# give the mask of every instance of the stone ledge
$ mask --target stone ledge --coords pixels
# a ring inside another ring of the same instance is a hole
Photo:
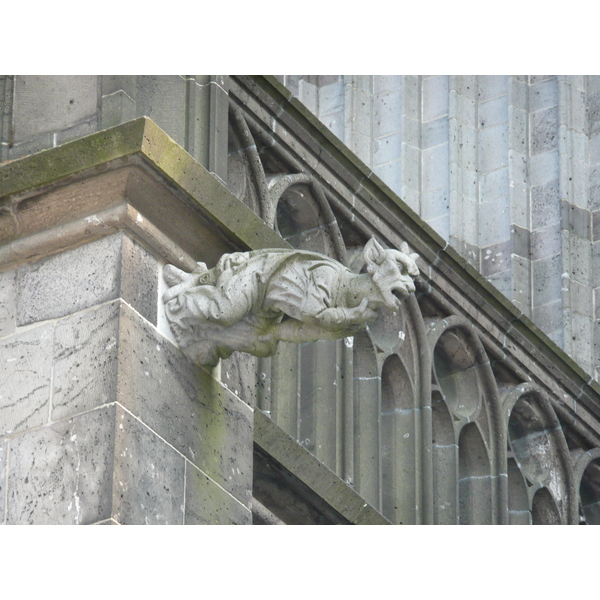
[[[370,525],[391,523],[311,453],[301,446],[260,411],[255,411],[254,416],[255,469],[254,496],[278,517],[291,524],[311,523],[318,524],[357,524]],[[323,516],[324,521],[311,521],[317,513]],[[285,488],[276,484],[285,479]],[[271,477],[278,480],[274,484]]]

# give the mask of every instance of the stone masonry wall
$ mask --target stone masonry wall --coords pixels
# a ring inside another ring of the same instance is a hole
[[[251,523],[252,457],[252,409],[218,382],[211,373],[191,363],[157,328],[159,261],[123,231],[65,251],[0,271],[0,514],[0,524],[154,524]]]
[[[279,76],[279,80],[304,103],[392,189],[575,360],[597,379],[600,362],[600,326],[598,317],[599,219],[600,77],[596,76]]]

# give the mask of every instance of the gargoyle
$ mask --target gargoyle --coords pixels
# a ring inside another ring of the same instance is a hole
[[[187,273],[171,265],[164,267],[163,276],[169,287],[163,297],[166,315],[177,342],[187,355],[200,364],[212,365],[238,350],[262,357],[274,355],[279,341],[302,343],[325,339],[339,339],[353,335],[366,327],[377,315],[377,310],[384,306],[394,310],[398,309],[403,298],[415,291],[413,280],[419,273],[416,263],[417,254],[410,254],[407,244],[403,243],[400,250],[384,249],[374,238],[366,244],[363,252],[367,273],[356,274],[332,258],[316,253],[300,250],[269,249],[223,255],[214,268],[209,270],[204,263],[198,263],[193,272]]]

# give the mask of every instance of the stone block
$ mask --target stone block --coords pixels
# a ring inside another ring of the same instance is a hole
[[[373,137],[377,138],[399,132],[401,128],[401,119],[403,111],[402,100],[402,95],[400,89],[387,94],[376,96],[373,100],[373,113],[372,117],[373,121],[372,130]],[[361,118],[366,120],[367,116],[361,114]],[[364,126],[361,130],[365,130]]]
[[[528,115],[526,111],[521,110],[511,107],[508,108],[509,117],[509,146],[512,150],[522,154],[526,154],[528,150],[527,144],[528,140],[527,123]]]
[[[228,390],[206,370],[194,364],[177,348],[159,334],[127,306],[123,304],[120,328],[119,359],[120,373],[126,373],[127,377],[119,377],[118,399],[122,405],[226,490],[246,505],[250,503],[252,483],[252,433],[253,413],[251,408]]]
[[[423,151],[422,168],[422,191],[425,192],[447,187],[449,182],[448,145],[445,144],[440,146]]]
[[[491,201],[480,204],[479,223],[479,246],[484,247],[509,239],[511,234],[511,229],[510,224],[511,218],[509,202],[508,196],[497,198]]]
[[[496,273],[507,270],[511,267],[511,240],[508,240],[483,248],[481,254],[481,271],[484,276],[488,277]]]
[[[508,125],[502,124],[480,131],[478,138],[478,168],[480,172],[490,171],[508,165]]]
[[[558,254],[562,251],[562,241],[560,225],[556,224],[540,229],[535,230],[531,234],[531,259],[535,261],[546,257]]]
[[[374,95],[380,95],[391,92],[401,89],[404,78],[404,76],[386,76],[378,75],[373,77],[374,91]]]
[[[158,287],[159,272],[161,267],[155,257],[127,236],[123,236],[121,273],[120,274],[120,297],[124,300],[152,324],[157,325]]]
[[[461,168],[470,171],[475,171],[477,167],[477,159],[478,137],[477,129],[465,126],[458,129],[456,142],[453,141],[452,143],[458,155],[458,163]]]
[[[422,195],[422,204],[423,208],[420,216],[425,220],[429,222],[432,219],[448,214],[449,210],[449,195],[447,187],[428,192],[424,192]]]
[[[589,141],[589,147],[588,145],[589,153],[589,161],[590,165],[597,165],[600,161],[600,135],[595,135],[586,139],[590,140]]]
[[[344,104],[344,89],[343,80],[341,78],[319,88],[319,96],[318,100],[319,104],[319,117],[333,113],[343,112]]]
[[[22,141],[47,132],[58,132],[96,114],[98,97],[98,77],[94,76],[17,76],[14,94],[14,138],[16,142]]]
[[[187,462],[186,469],[185,508],[185,525],[220,524],[224,525],[245,524],[252,524],[252,514],[250,509],[242,504],[198,469]]]
[[[53,325],[49,324],[14,334],[0,341],[0,413],[0,437],[9,434],[45,424],[48,420],[52,366]]]
[[[561,212],[560,202],[559,183],[558,179],[554,179],[543,184],[531,187],[531,209],[532,229],[536,229],[560,223],[560,210]]]
[[[508,80],[509,105],[521,111],[527,111],[527,97],[528,87],[526,82],[519,80],[519,76],[511,76]]]
[[[6,471],[7,467],[8,444],[8,440],[1,440],[0,443],[0,524],[4,524],[6,499],[6,483],[7,475]]]
[[[476,128],[476,112],[477,105],[476,101],[463,95],[458,93],[454,90],[450,90],[449,97],[449,116],[450,120],[455,120],[458,124]]]
[[[421,133],[421,147],[424,149],[432,148],[444,144],[448,144],[448,137],[449,123],[447,115],[445,115],[437,119],[423,123]]]
[[[242,400],[251,407],[254,408],[256,404],[256,366],[258,358],[249,354],[240,352],[235,352],[227,359],[221,359],[221,382],[236,396]]]
[[[531,257],[531,232],[527,229],[514,224],[511,227],[512,252],[518,256],[530,259]]]
[[[14,238],[18,235],[19,229],[15,216],[10,207],[6,206],[0,206],[0,240],[3,244]]]
[[[373,161],[374,167],[380,166],[391,161],[396,160],[400,157],[403,138],[399,132],[391,135],[381,138],[375,140],[374,147]]]
[[[541,185],[553,180],[557,180],[559,176],[558,152],[546,152],[531,157],[528,162],[527,167],[529,174],[529,182],[531,186]]]
[[[430,76],[423,77],[422,82],[422,118],[423,122],[431,121],[448,114],[449,104],[448,92],[449,88],[449,77],[445,75]]]
[[[563,321],[562,304],[561,300],[556,300],[556,301],[538,306],[533,309],[533,320],[541,330],[548,335],[555,333],[558,331],[562,330]]]
[[[570,297],[570,302],[569,306],[572,314],[578,314],[589,317],[593,314],[593,309],[594,305],[593,300],[593,292],[590,286],[579,284],[578,282],[571,280],[569,285]]]
[[[136,115],[144,115],[150,118],[182,147],[186,146],[186,81],[180,76],[175,75],[161,76],[152,76],[146,75],[137,77],[137,86],[135,99],[137,108]]]
[[[37,261],[25,264],[19,268],[19,283],[17,317],[17,325],[25,325],[30,323],[63,316],[118,297],[119,268],[122,234],[116,234]]]
[[[482,130],[488,128],[508,122],[508,95],[502,95],[502,96],[480,103],[478,115],[479,119],[479,126]]]
[[[104,129],[115,126],[135,118],[136,114],[136,103],[129,95],[122,90],[118,90],[113,93],[102,96],[101,105],[101,128]]]
[[[7,491],[7,524],[91,524],[110,517],[111,509],[115,420],[115,406],[109,406],[32,431],[23,433],[11,439]]]
[[[113,500],[112,516],[119,524],[172,524],[183,524],[185,475],[185,460],[181,454],[176,451],[155,433],[137,419],[117,405],[116,407],[114,473],[112,496]]]
[[[54,318],[59,318],[95,305],[121,297],[152,323],[156,323],[159,265],[155,258],[125,235],[118,233],[89,243],[21,266],[19,270],[19,282],[17,308],[17,322],[19,326]]]
[[[508,167],[504,167],[490,172],[485,173],[481,175],[479,184],[480,200],[483,203],[491,201],[499,197],[508,197],[510,188],[509,189]]]
[[[115,301],[94,309],[85,311],[62,319],[56,323],[54,346],[54,366],[52,408],[51,416],[52,420],[60,420],[116,400],[117,378],[117,360],[119,327],[120,301]]]
[[[484,101],[508,94],[508,76],[502,75],[484,75],[477,77],[478,96],[480,101]]]
[[[531,305],[531,294],[530,290],[531,280],[531,262],[526,258],[512,254],[512,261],[513,287],[513,294],[512,298],[515,305],[518,301],[524,307],[528,307],[522,309],[528,317],[531,317],[530,307]]]
[[[556,150],[558,147],[558,107],[554,106],[534,113],[530,117],[530,129],[531,149],[532,155],[535,155]]]
[[[593,284],[592,280],[593,272],[592,264],[599,264],[593,262],[595,258],[593,246],[589,241],[573,235],[569,235],[570,254],[569,258],[570,260],[571,270],[570,277],[585,285]]]
[[[512,291],[513,287],[512,282],[512,273],[510,269],[508,269],[503,271],[497,272],[487,277],[488,281],[493,284],[496,288],[508,298],[511,299],[512,297]]]
[[[536,261],[532,261],[532,276],[533,298],[533,305],[536,307],[554,302],[561,298],[561,288],[562,258],[560,254],[555,256],[542,259]]]
[[[595,166],[590,168],[589,176],[588,180],[589,190],[589,201],[591,210],[596,210],[600,209],[600,165]]]
[[[435,218],[430,219],[426,222],[444,239],[449,239],[450,233],[450,214],[446,214]]]
[[[523,228],[530,228],[529,191],[527,184],[510,179],[509,182],[511,209],[511,222],[514,224]]]
[[[587,101],[587,116],[588,134],[591,138],[600,133],[600,91],[596,91],[596,92],[588,94]]]
[[[529,86],[528,103],[529,112],[533,113],[540,110],[556,106],[558,105],[558,84],[556,78],[547,79]]]
[[[0,273],[0,338],[9,335],[14,332],[15,328],[16,314],[16,270],[9,270]]]

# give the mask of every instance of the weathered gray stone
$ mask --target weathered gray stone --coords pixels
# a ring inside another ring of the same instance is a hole
[[[21,431],[25,429],[42,425],[48,420],[52,366],[53,325],[44,325],[24,332],[20,332],[0,340],[0,408],[0,436]]]
[[[185,459],[169,445],[146,426],[118,405],[116,409],[114,475],[112,494],[113,500],[112,517],[121,524],[183,524],[184,496],[184,477]]]
[[[561,229],[559,224],[556,224],[536,230],[531,233],[531,260],[536,260],[561,253],[562,245]]]
[[[245,403],[234,396],[206,370],[192,363],[181,351],[160,335],[124,304],[122,309],[119,350],[119,370],[128,375],[119,379],[118,399],[121,404],[214,480],[246,505],[250,503],[252,468],[252,410]]]
[[[46,132],[55,132],[75,124],[95,114],[97,107],[97,92],[98,78],[94,76],[18,76],[15,84],[14,113],[15,117],[14,126],[14,141],[21,141]]]
[[[7,492],[8,496],[7,524],[90,524],[110,517],[111,508],[115,417],[115,406],[109,406],[29,432],[25,432],[11,439]]]
[[[185,508],[185,525],[219,524],[228,525],[235,524],[251,524],[252,516],[250,509],[242,504],[213,481],[201,471],[187,462],[186,475]]]
[[[531,115],[531,150],[533,155],[556,150],[558,146],[558,108],[555,106],[535,113]]]
[[[17,324],[22,325],[53,318],[58,318],[116,298],[121,297],[152,323],[156,323],[157,313],[158,263],[156,259],[126,235],[118,233],[95,241],[24,265],[19,268],[19,279],[17,313]]]
[[[19,270],[19,284],[17,318],[18,325],[25,325],[30,323],[63,316],[118,297],[119,287],[119,263],[121,256],[122,234],[116,234],[41,260],[23,265]]]
[[[487,101],[479,103],[479,110],[478,114],[479,118],[479,125],[481,129],[488,128],[497,125],[505,123],[508,121],[508,95],[503,95]]]
[[[553,302],[560,298],[561,292],[561,285],[562,261],[561,254],[531,262],[532,263],[533,295],[533,303],[534,307],[539,306]]]
[[[0,272],[0,338],[10,334],[15,330],[16,312],[16,270],[10,270],[8,271]]]
[[[531,190],[531,197],[532,207],[531,209],[532,229],[536,229],[560,222],[560,206],[559,183],[556,179],[537,186],[533,186]]]
[[[0,524],[4,524],[6,497],[7,462],[8,448],[8,440],[0,440]]]
[[[122,257],[122,262],[120,278],[120,296],[147,320],[156,325],[157,321],[158,291],[159,264],[155,257],[127,236],[123,236]]]
[[[85,311],[62,319],[56,323],[54,349],[54,365],[52,411],[51,416],[52,420],[59,420],[116,400],[117,380],[117,362],[120,301],[115,301],[95,309]]]
[[[479,131],[477,159],[478,157],[478,169],[481,173],[508,165],[508,128],[506,124],[502,124]]]
[[[528,102],[528,108],[531,113],[558,105],[558,87],[556,77],[554,77],[531,85],[529,89]]]

